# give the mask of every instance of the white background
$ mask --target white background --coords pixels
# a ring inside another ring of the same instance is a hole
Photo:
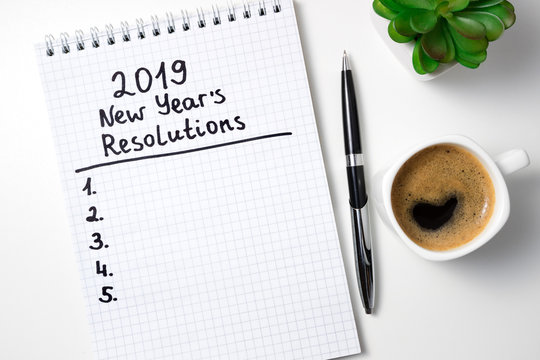
[[[296,9],[331,191],[363,352],[358,359],[536,359],[540,358],[540,260],[540,225],[537,208],[540,204],[540,69],[540,48],[538,44],[540,4],[532,1],[514,0],[518,22],[488,49],[488,60],[474,71],[459,67],[431,82],[418,82],[397,63],[373,29],[370,22],[371,0],[348,0],[334,1],[296,0]],[[181,8],[193,9],[210,1],[51,1],[2,2],[3,27],[0,31],[0,237],[2,243],[0,314],[0,359],[91,359],[90,344],[79,281],[62,196],[55,155],[33,48],[34,43],[42,40],[45,33],[57,34],[102,25],[143,17],[147,22],[151,14],[178,13]],[[340,101],[340,67],[343,48],[350,53],[356,77],[369,179],[404,150],[421,141],[449,133],[469,135],[494,155],[514,147],[524,147],[531,156],[532,165],[507,179],[513,208],[508,223],[492,241],[476,252],[461,259],[445,263],[434,263],[423,260],[406,248],[373,212],[377,285],[376,310],[373,316],[364,315],[356,287],[344,164]]]

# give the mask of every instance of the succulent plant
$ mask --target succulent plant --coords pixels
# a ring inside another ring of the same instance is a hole
[[[390,38],[399,43],[415,42],[412,59],[413,66],[416,72],[420,74],[430,73],[436,70],[440,63],[447,63],[454,60],[469,68],[476,68],[486,59],[488,44],[500,37],[503,32],[514,24],[516,18],[513,5],[509,2],[504,0],[373,0],[373,8],[377,14],[389,20],[388,31]]]

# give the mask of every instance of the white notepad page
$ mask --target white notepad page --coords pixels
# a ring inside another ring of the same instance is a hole
[[[242,17],[243,6],[235,8],[236,22],[227,21],[227,10],[220,10],[221,24],[214,26],[211,13],[204,13],[205,28],[198,28],[196,12],[189,19],[191,28],[184,32],[182,16],[175,18],[176,32],[168,33],[165,19],[159,22],[160,34],[154,37],[150,23],[144,26],[145,37],[139,40],[136,27],[129,28],[130,41],[126,42],[120,29],[114,31],[115,44],[108,45],[106,32],[98,34],[99,47],[93,48],[91,36],[81,37],[85,48],[78,51],[75,36],[52,42],[53,56],[47,56],[45,45],[38,45],[37,51],[60,168],[96,355],[100,359],[327,359],[358,353],[360,349],[334,220],[292,1],[281,1],[282,11],[275,14],[269,5],[265,16],[258,15],[258,4],[251,4],[251,19]],[[69,47],[69,53],[62,52],[62,44]]]

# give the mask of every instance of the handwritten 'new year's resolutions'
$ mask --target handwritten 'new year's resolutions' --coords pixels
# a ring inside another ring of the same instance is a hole
[[[111,96],[117,99],[126,96],[134,96],[148,92],[152,89],[158,87],[163,90],[162,94],[155,95],[151,108],[147,106],[141,106],[137,109],[121,109],[113,105],[99,109],[99,124],[101,128],[108,129],[119,126],[127,126],[134,123],[144,121],[151,109],[161,116],[176,116],[181,124],[180,128],[169,130],[163,130],[157,123],[153,132],[149,133],[136,135],[128,138],[119,138],[110,133],[101,133],[101,140],[104,157],[108,159],[120,157],[125,154],[132,153],[143,153],[146,149],[156,147],[167,147],[172,148],[174,144],[180,141],[184,142],[207,136],[245,130],[247,126],[246,121],[239,114],[234,114],[225,118],[213,120],[193,119],[184,115],[195,109],[223,105],[227,100],[224,91],[220,88],[180,98],[171,96],[167,90],[171,87],[181,86],[187,82],[188,76],[186,61],[182,60],[176,60],[171,63],[162,61],[154,72],[144,67],[138,68],[130,78],[134,80],[135,87],[129,88],[126,74],[122,71],[115,71],[110,80],[118,86]],[[100,167],[135,161],[168,156],[178,155],[275,137],[291,135],[291,132],[280,132],[190,149],[177,151],[167,151],[163,153],[118,159],[104,162],[77,169],[77,173]]]
[[[243,131],[249,126],[240,114],[233,114],[217,119],[194,119],[188,115],[191,110],[223,105],[228,99],[222,88],[216,88],[210,91],[180,98],[172,95],[169,89],[184,85],[188,80],[188,72],[185,60],[176,60],[171,63],[162,61],[153,72],[142,66],[127,78],[123,71],[115,71],[110,78],[114,87],[111,100],[135,96],[146,93],[153,89],[159,91],[148,104],[132,109],[121,108],[114,104],[106,106],[98,110],[98,122],[101,133],[101,139],[103,162],[74,170],[78,173],[101,167],[123,163],[184,154],[275,137],[291,135],[291,132],[264,134],[254,137],[179,150],[177,145],[208,136],[219,135],[225,136],[229,133]],[[109,304],[121,300],[116,295],[117,288],[110,280],[120,270],[107,255],[110,248],[117,246],[113,238],[107,233],[108,209],[97,195],[103,185],[99,178],[90,175],[80,179],[79,195],[81,191],[88,200],[84,207],[89,212],[82,216],[88,232],[85,238],[89,250],[95,254],[90,266],[92,272],[105,281],[97,286],[98,303]],[[160,116],[169,116],[177,126],[172,130],[164,130],[157,123],[150,133],[137,134],[126,138],[112,134],[115,129],[144,121],[158,120]],[[163,147],[163,151],[153,152],[149,155],[144,153],[148,148]],[[129,86],[132,81],[135,86]],[[134,157],[134,153],[141,154]],[[115,268],[114,273],[110,269]]]

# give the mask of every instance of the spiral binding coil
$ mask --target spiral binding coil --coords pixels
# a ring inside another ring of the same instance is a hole
[[[116,43],[115,32],[114,28],[110,23],[105,26],[105,33],[101,34],[97,27],[90,28],[90,38],[88,39],[93,48],[97,48],[101,46],[101,42],[100,35],[105,35],[107,45],[113,45]],[[212,15],[211,22],[214,26],[220,25],[222,21],[221,13],[219,7],[212,5],[212,13],[205,13],[202,8],[196,9],[197,28],[203,28],[207,27],[206,15]],[[60,33],[60,50],[65,54],[72,52],[70,45],[69,36],[66,32]],[[84,50],[86,47],[84,34],[82,30],[75,30],[75,46],[78,51]],[[55,49],[54,45],[55,39],[51,34],[45,36],[45,47],[46,55],[51,56],[55,55]],[[121,40],[125,42],[131,41],[131,35],[129,25],[125,20],[120,25]],[[136,34],[138,39],[145,39],[147,36],[144,21],[140,18],[136,20]],[[181,9],[181,30],[186,31],[191,29],[190,17],[187,11]],[[161,35],[160,24],[157,15],[151,16],[151,34],[155,37]],[[172,13],[168,12],[166,15],[166,29],[169,34],[176,32],[176,25]],[[226,10],[226,20],[232,22],[237,21],[236,8],[229,2]],[[248,19],[252,17],[251,3],[244,1],[242,12],[243,19]],[[259,0],[255,14],[262,16],[267,15],[267,8],[264,0]],[[281,13],[281,7],[280,0],[271,0],[272,4],[271,8],[274,13]]]
[[[174,33],[176,29],[173,15],[171,15],[173,14],[169,12],[166,14],[167,18],[167,30],[169,34],[172,33]]]

